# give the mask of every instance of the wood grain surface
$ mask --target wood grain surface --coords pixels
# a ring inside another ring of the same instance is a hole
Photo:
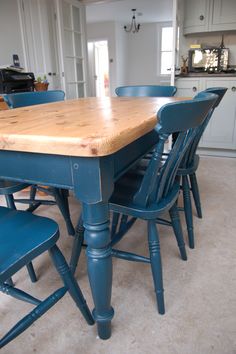
[[[178,100],[186,100],[183,98],[159,98],[139,97],[135,98],[107,97],[105,98],[83,98],[79,99],[14,109],[0,112],[0,149],[15,151],[31,152],[83,157],[102,156],[112,154],[153,129],[157,122],[157,118],[156,113],[164,104]]]
[[[7,104],[5,103],[3,97],[0,96],[0,112],[1,110],[5,110],[9,109]]]

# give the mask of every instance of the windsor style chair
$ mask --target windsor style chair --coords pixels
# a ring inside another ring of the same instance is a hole
[[[6,194],[7,204],[13,207],[15,202],[29,204],[29,208],[28,211],[33,211],[41,205],[53,205],[57,204],[64,219],[66,224],[67,230],[70,235],[74,235],[75,231],[71,221],[68,200],[68,191],[62,189],[58,189],[53,187],[47,188],[41,186],[31,185],[30,198],[28,199],[15,199],[12,195],[16,192],[26,188],[26,185],[21,183],[6,181],[8,182],[0,180],[0,194],[4,194],[6,190]],[[4,100],[8,105],[11,109],[40,104],[63,101],[65,96],[64,92],[60,90],[52,90],[50,91],[26,92],[20,93],[6,94],[3,96]],[[53,196],[54,200],[50,200],[36,199],[36,194],[37,190],[41,190],[47,194]],[[7,182],[7,192],[5,186]],[[10,193],[11,189],[12,184],[12,193]]]
[[[58,225],[52,220],[48,218],[37,216],[25,211],[14,210],[4,207],[0,207],[0,291],[17,299],[27,302],[36,306],[33,310],[16,324],[4,337],[0,339],[0,349],[17,337],[60,300],[68,291],[89,325],[94,324],[94,321],[81,291],[63,255],[56,244],[59,237],[59,232]],[[7,280],[23,267],[30,263],[34,259],[46,251],[49,252],[55,267],[63,282],[63,286],[58,289],[52,294],[42,301],[19,289],[8,284]]]
[[[174,96],[175,92],[176,94],[177,88],[174,86],[154,85],[137,85],[133,86],[125,86],[117,87],[114,92],[118,95],[116,96],[139,97],[143,96],[146,97],[169,97]]]
[[[228,88],[218,87],[209,88],[204,91],[199,93],[196,97],[200,97],[206,93],[212,93],[217,95],[218,97],[212,108],[210,110],[206,119],[199,127],[196,135],[192,143],[189,147],[179,168],[177,174],[181,179],[181,188],[183,192],[184,210],[188,233],[189,245],[192,250],[195,245],[194,238],[193,215],[192,211],[191,194],[192,193],[198,217],[202,219],[202,213],[200,197],[196,174],[199,164],[200,157],[196,152],[201,138],[215,110],[220,103],[226,92]]]

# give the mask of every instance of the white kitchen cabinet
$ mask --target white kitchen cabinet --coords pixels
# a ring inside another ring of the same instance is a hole
[[[184,4],[184,15],[183,34],[200,33],[204,32],[221,31],[236,30],[236,0],[198,0],[200,1],[192,0],[183,0]]]
[[[197,93],[201,91],[201,79],[182,78],[181,79],[177,79],[175,84],[177,87],[177,92],[176,96],[181,97],[192,97],[196,95]]]
[[[236,1],[234,0],[214,0],[213,3],[213,11],[212,22],[210,23],[210,27],[211,31],[230,30],[235,30],[236,28]]]
[[[214,78],[210,79],[205,79],[205,88],[214,87],[227,87],[228,89],[219,106],[216,108],[207,128],[202,138],[200,146],[208,148],[231,149],[236,149],[236,79],[225,79]]]
[[[208,25],[209,19],[209,4],[210,6],[209,0],[184,0],[184,21],[183,32],[184,34],[195,33],[204,32],[208,31],[209,23]]]
[[[204,77],[199,78],[180,78],[176,80],[177,91],[176,96],[188,96],[192,97],[199,92],[207,88],[214,87],[227,87],[228,89],[224,97],[219,106],[215,111],[204,133],[199,146],[201,148],[207,149],[211,151],[215,150],[220,151],[236,151],[236,78],[230,77],[210,77],[212,78]],[[233,156],[230,152],[228,155]],[[227,153],[223,154],[227,156]]]

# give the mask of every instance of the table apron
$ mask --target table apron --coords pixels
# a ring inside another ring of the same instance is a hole
[[[97,157],[77,157],[39,153],[33,153],[4,150],[0,150],[0,178],[3,178],[15,181],[26,182],[30,184],[39,184],[74,190],[76,197],[82,201],[89,203],[95,203],[103,201],[107,201],[112,193],[114,182],[122,175],[138,160],[155,145],[158,139],[157,131],[153,130],[112,155]]]

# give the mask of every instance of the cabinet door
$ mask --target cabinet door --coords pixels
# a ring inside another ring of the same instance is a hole
[[[175,83],[175,84],[177,87],[177,91],[176,96],[179,97],[192,97],[196,95],[200,90],[200,80],[196,79],[177,79]]]
[[[209,7],[209,0],[184,0],[184,26],[183,30],[184,34],[203,32],[207,31],[208,29]]]
[[[203,136],[200,146],[210,148],[236,149],[236,140],[235,142],[236,131],[236,80],[228,80],[206,79],[206,88],[213,87],[227,87],[228,89],[225,95],[220,104],[216,109]]]
[[[224,30],[235,30],[236,28],[236,1],[234,0],[214,0],[213,3],[213,13],[212,22],[210,25],[210,29],[211,31]]]

